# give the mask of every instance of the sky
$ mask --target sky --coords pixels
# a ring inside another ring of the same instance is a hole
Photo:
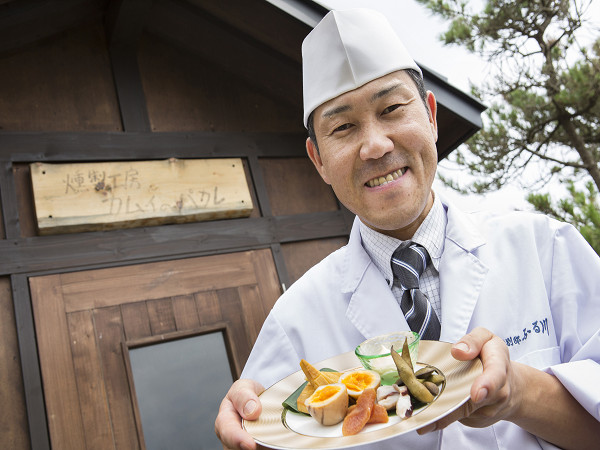
[[[417,63],[445,77],[450,84],[468,93],[470,89],[470,83],[479,85],[491,71],[491,66],[479,57],[458,46],[444,46],[438,37],[447,29],[448,23],[434,15],[414,0],[316,0],[330,9],[345,9],[357,7],[367,7],[384,13]],[[462,195],[444,185],[437,178],[434,184],[434,190],[441,193],[467,211],[491,209],[509,209],[532,210],[531,206],[525,199],[527,192],[516,184],[505,185],[500,191],[481,195]],[[450,178],[456,178],[457,168],[442,160],[437,171]],[[562,194],[563,188],[557,185],[549,187],[550,192]],[[600,17],[600,0],[592,3],[593,10],[598,10],[598,15],[593,17]]]

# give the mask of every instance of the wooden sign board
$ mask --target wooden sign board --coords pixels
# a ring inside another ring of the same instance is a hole
[[[34,163],[30,165],[37,220],[40,234],[51,234],[99,230],[244,217],[250,216],[253,206],[242,162],[240,158],[222,159],[181,160],[173,158],[169,160],[122,162],[61,164]]]

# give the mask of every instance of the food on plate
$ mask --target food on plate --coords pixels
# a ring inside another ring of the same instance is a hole
[[[415,376],[420,379],[426,379],[431,376],[435,374],[435,368],[431,366],[426,366],[422,368],[415,372]]]
[[[296,406],[297,410],[308,415],[309,413],[305,403],[308,398],[316,391],[312,384],[308,383],[306,385],[298,397]]]
[[[330,372],[320,371],[303,359],[300,362],[301,368],[305,375],[309,383],[304,388],[298,397],[297,402],[297,407],[298,411],[308,414],[310,414],[305,404],[305,402],[315,391],[318,387],[330,384],[337,383],[339,380],[341,373],[332,371]]]
[[[357,434],[368,424],[387,423],[390,414],[402,419],[410,418],[416,410],[433,401],[441,392],[440,387],[445,381],[443,374],[433,366],[425,366],[415,372],[414,366],[418,365],[411,360],[408,341],[406,338],[401,353],[397,352],[392,343],[389,354],[385,355],[393,364],[399,377],[393,385],[393,378],[385,381],[377,371],[368,369],[353,369],[343,372],[336,372],[327,368],[319,370],[303,359],[299,362],[307,381],[294,392],[284,403],[287,408],[310,415],[321,425],[329,426],[341,423],[341,433],[345,436]]]
[[[400,394],[399,390],[397,389],[397,385],[381,385],[377,390],[377,403],[383,407],[387,410],[391,410],[395,408]]]
[[[398,391],[399,395],[397,402],[395,406],[396,415],[401,418],[405,419],[412,416],[413,411],[413,407],[411,399],[408,390],[407,386],[400,386],[394,385],[394,388]]]
[[[425,380],[423,383],[423,384],[429,391],[433,396],[435,396],[439,394],[439,387],[434,383],[430,381]]]
[[[341,374],[338,372],[322,372],[317,369],[305,360],[303,358],[300,362],[301,368],[310,384],[316,389],[320,386],[334,383],[338,382]]]
[[[355,354],[362,365],[365,369],[377,371],[381,376],[382,380],[382,384],[392,384],[397,378],[397,371],[394,363],[391,357],[389,351],[391,345],[400,350],[404,341],[408,340],[409,351],[412,361],[418,361],[418,350],[420,339],[419,334],[411,331],[400,331],[381,335],[370,338],[364,341],[355,348]]]
[[[309,398],[305,401],[305,405],[310,415],[321,424],[327,426],[336,424],[344,420],[348,407],[349,400],[346,386],[340,383],[332,384],[319,386]]]
[[[371,413],[371,417],[367,423],[369,424],[376,423],[386,423],[390,420],[386,409],[382,406],[378,404],[375,404]]]
[[[383,423],[387,423],[389,420],[388,412],[384,407],[376,403],[373,408],[370,418],[367,423],[368,424]],[[349,414],[355,407],[356,409],[356,404],[352,404],[354,405],[349,406],[347,414]]]
[[[432,366],[426,366],[415,372],[415,376],[419,382],[420,382],[435,396],[439,394],[439,385],[443,383],[445,379],[445,377],[437,372],[436,368]],[[400,379],[395,383],[400,386],[404,386],[404,382]]]
[[[398,355],[392,345],[391,350],[391,354],[396,366],[401,380],[415,398],[424,403],[431,403],[434,399],[433,395],[417,378],[413,370],[412,365],[409,365],[405,359]]]
[[[381,380],[379,373],[372,370],[364,370],[355,370],[344,373],[339,377],[339,382],[345,384],[348,390],[349,397],[356,399],[362,394],[364,390],[370,388],[375,390],[379,387]]]
[[[358,398],[356,405],[346,416],[343,421],[342,430],[342,434],[345,436],[355,435],[362,430],[369,420],[376,400],[376,391],[372,388],[366,388]]]
[[[413,407],[408,387],[395,385],[388,385],[380,386],[377,390],[377,404],[383,407],[388,411],[395,411],[398,417],[404,419],[411,416],[413,411]]]

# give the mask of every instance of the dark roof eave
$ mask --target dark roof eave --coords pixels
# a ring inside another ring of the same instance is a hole
[[[311,0],[265,0],[300,21],[313,28],[317,25],[320,20],[331,10]]]
[[[425,83],[427,88],[435,93],[437,101],[478,129],[481,129],[482,123],[481,113],[485,111],[487,107],[477,99],[452,85],[439,75],[428,69],[421,66]]]

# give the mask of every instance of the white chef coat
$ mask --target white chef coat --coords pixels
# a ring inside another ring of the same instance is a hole
[[[573,227],[542,215],[523,212],[465,214],[440,196],[448,217],[444,247],[439,269],[442,309],[440,341],[455,342],[478,325],[485,327],[506,341],[512,359],[554,374],[572,394],[596,419],[600,421],[600,383],[588,381],[600,379],[600,258]],[[299,369],[300,358],[314,363],[353,349],[365,339],[390,332],[410,329],[384,278],[362,247],[357,218],[347,245],[333,253],[312,268],[286,291],[276,303],[266,320],[242,374],[243,378],[255,379],[267,387]],[[556,448],[509,422],[502,421],[486,428],[470,428],[456,422],[444,430],[419,436],[414,432],[372,445],[373,449],[398,448],[402,445],[411,445],[411,449],[448,448],[496,448],[501,449]]]

